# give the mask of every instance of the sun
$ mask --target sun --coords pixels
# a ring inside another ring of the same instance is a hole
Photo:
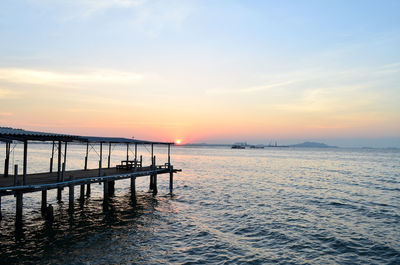
[[[182,141],[180,140],[182,139],[176,139],[175,142],[177,145],[180,145]]]

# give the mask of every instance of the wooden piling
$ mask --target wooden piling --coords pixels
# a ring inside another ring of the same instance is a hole
[[[1,206],[1,200],[2,198],[0,194],[0,221],[2,219],[2,215]]]
[[[14,186],[17,186],[18,184],[18,165],[14,165]]]
[[[54,210],[52,205],[50,203],[48,207],[46,207],[46,218],[51,224],[54,220]]]
[[[62,164],[62,172],[61,181],[64,181],[65,179],[66,164],[67,152],[67,142],[65,142],[64,155],[64,162]],[[69,196],[71,196],[71,189],[69,191]],[[60,200],[61,202],[61,198],[60,196]],[[73,195],[73,194],[72,192],[72,197]],[[61,197],[61,192],[60,195]],[[70,200],[71,202],[71,197]],[[73,192],[73,189],[72,191]]]
[[[103,185],[103,190],[104,200],[107,200],[109,196],[109,193],[108,180],[104,180]]]
[[[55,141],[53,141],[52,144],[52,154],[50,160],[50,167],[49,172],[52,173],[53,171],[54,154],[55,142]]]
[[[9,163],[10,151],[10,147],[11,143],[6,142],[6,149],[5,158],[4,173],[4,177],[8,177],[9,173]]]
[[[62,163],[62,172],[60,172],[60,168],[59,167],[58,176],[59,174],[58,179],[59,182],[63,181],[65,174],[65,165],[66,164]],[[57,201],[60,202],[61,202],[62,198],[62,192],[63,188],[59,187],[58,189],[57,187]],[[61,160],[61,142],[59,142],[59,152],[58,156],[59,160],[59,165],[57,166],[60,166]]]
[[[101,176],[102,162],[102,143],[100,143],[100,153],[99,168],[99,176]]]
[[[109,143],[109,147],[108,162],[108,168],[110,168],[111,156],[111,143]]]
[[[115,182],[116,181],[112,180],[108,182],[109,194],[109,196],[114,196],[115,192]]]
[[[174,193],[173,192],[173,175],[174,171],[173,170],[173,166],[170,166],[170,177],[169,184],[170,194]]]
[[[17,191],[15,197],[16,195],[16,222],[19,223],[20,223],[22,219],[23,209],[23,193],[21,191]]]
[[[80,186],[80,201],[83,202],[84,201],[85,191],[85,185],[83,184],[81,185]]]
[[[65,166],[66,166],[67,152],[67,142],[65,142],[64,157],[64,163],[63,161],[64,165]]]
[[[170,144],[168,144],[168,165],[169,167],[171,162],[170,159]]]
[[[23,163],[23,185],[26,185],[27,166],[27,155],[28,141],[26,140],[24,140],[24,146]]]
[[[129,158],[129,143],[127,143],[126,155],[126,159],[128,162]]]
[[[47,208],[47,191],[45,188],[43,191],[42,189],[42,194],[41,209],[42,213],[45,213]]]
[[[153,177],[153,195],[157,195],[158,191],[157,184],[157,174],[154,174]]]
[[[153,190],[154,188],[154,174],[152,173],[151,172],[150,177],[149,190]],[[151,164],[150,169],[153,170],[154,170],[154,158],[152,155],[151,160]],[[153,155],[153,149],[152,147],[152,152],[151,152]]]
[[[135,183],[136,177],[131,177],[131,185],[130,189],[131,191],[131,195],[132,197],[136,197],[136,190]]]
[[[86,154],[85,159],[84,170],[87,170],[88,157],[89,151],[89,142],[87,142],[86,149]]]
[[[57,201],[60,202],[61,202],[62,198],[62,188],[58,187],[60,188],[57,188]]]
[[[89,183],[87,184],[86,195],[88,197],[90,197],[91,191],[91,184]]]
[[[75,185],[71,184],[69,186],[69,211],[72,212],[74,211],[74,186]],[[72,176],[71,179],[72,181]]]
[[[50,160],[49,172],[52,173],[53,167],[53,157],[51,157]]]
[[[134,166],[134,170],[137,171],[137,161],[138,163],[137,158],[137,143],[135,143],[135,147],[134,160],[135,161]]]
[[[57,181],[59,182],[61,179],[61,141],[58,141],[58,157],[57,172]]]
[[[101,164],[102,166],[102,162],[103,161],[99,160],[99,166],[98,173],[98,177],[101,177],[102,173],[102,169]]]
[[[62,163],[62,171],[61,178],[61,182],[63,182],[65,178],[65,163],[66,162]]]
[[[155,172],[153,175],[153,195],[157,195],[158,191],[157,184],[157,175]],[[154,156],[153,159],[153,170],[157,169],[156,168],[156,156]]]

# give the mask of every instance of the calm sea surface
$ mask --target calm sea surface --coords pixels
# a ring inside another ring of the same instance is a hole
[[[102,185],[92,184],[92,196],[82,205],[76,200],[74,215],[68,215],[68,188],[63,191],[64,203],[57,203],[55,191],[48,192],[48,201],[54,206],[55,218],[53,226],[44,221],[40,213],[41,192],[24,195],[24,226],[22,230],[14,230],[14,196],[3,197],[2,202],[3,219],[0,224],[0,264],[26,263],[39,264],[400,264],[400,150],[338,149],[301,149],[275,148],[256,150],[233,150],[226,148],[191,148],[175,147],[172,151],[172,162],[176,168],[182,168],[183,172],[175,175],[174,197],[168,195],[168,175],[160,175],[158,179],[159,194],[155,198],[148,192],[148,177],[137,180],[137,205],[132,203],[129,191],[129,180],[116,181],[116,195],[112,198],[109,209],[103,208]],[[51,145],[31,145],[29,152],[29,173],[47,170],[51,151]],[[69,146],[67,169],[83,167],[85,146]],[[125,157],[124,146],[113,148],[112,165]],[[11,163],[20,165],[22,156],[20,146],[14,149]],[[158,164],[166,161],[166,149],[159,146],[156,150]],[[94,168],[98,161],[98,147],[90,153],[90,165]],[[149,150],[142,148],[138,151],[144,158],[147,165],[150,161]],[[4,162],[4,146],[0,146],[0,162]]]

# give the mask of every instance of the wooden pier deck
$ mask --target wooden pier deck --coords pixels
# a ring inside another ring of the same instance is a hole
[[[26,185],[37,185],[54,183],[54,184],[58,183],[57,178],[58,173],[56,172],[48,173],[43,173],[27,174],[26,177],[27,181]],[[71,170],[65,172],[65,181],[71,180],[71,176],[73,180],[97,177],[99,176],[99,169],[77,170]],[[137,168],[136,172],[135,170],[117,169],[116,167],[108,168],[101,168],[101,176],[109,176],[121,174],[137,173],[151,170],[151,166]],[[0,187],[7,187],[14,186],[14,176],[11,175],[5,178],[3,174],[0,174]],[[23,175],[18,175],[19,182],[21,183]],[[156,168],[160,169],[162,166],[157,166]]]
[[[64,181],[57,181],[57,172],[49,173],[51,172],[43,173],[27,174],[26,177],[27,181],[26,185],[14,185],[14,176],[3,177],[5,176],[0,174],[0,194],[4,195],[11,194],[16,190],[21,190],[24,192],[31,192],[40,190],[68,186],[71,182],[75,185],[90,183],[102,182],[106,179],[112,180],[113,179],[121,179],[133,177],[140,177],[155,174],[163,174],[170,173],[171,169],[167,166],[163,165],[164,166],[154,166],[156,167],[148,166],[142,167],[130,170],[124,169],[120,169],[116,167],[108,168],[101,168],[101,175],[99,175],[99,169],[75,170],[66,171]],[[18,175],[19,184],[21,182],[23,175]],[[172,169],[173,173],[181,170]]]

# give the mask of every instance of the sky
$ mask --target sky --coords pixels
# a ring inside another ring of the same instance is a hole
[[[205,1],[87,0],[2,0],[0,4],[0,125],[31,130],[87,135],[132,137],[149,140],[218,143],[245,141],[252,143],[291,143],[309,140],[344,146],[400,147],[400,1],[342,1],[338,0],[326,1]]]

